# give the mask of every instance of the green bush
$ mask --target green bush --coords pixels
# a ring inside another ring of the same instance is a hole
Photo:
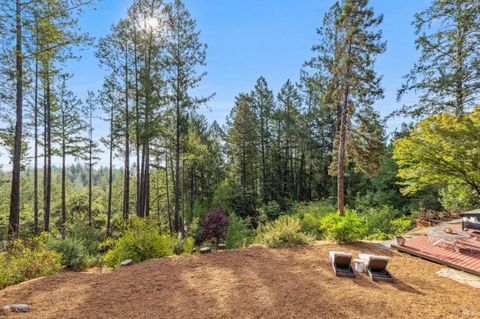
[[[75,241],[81,242],[84,248],[85,248],[89,255],[94,256],[99,253],[103,235],[102,232],[94,227],[89,226],[88,223],[83,222],[78,222],[67,224],[67,238],[70,238]]]
[[[227,248],[231,249],[244,247],[250,243],[252,239],[254,233],[245,223],[243,219],[235,215],[231,214],[229,218],[230,223],[229,224],[226,235],[225,244]]]
[[[440,201],[443,207],[448,210],[459,211],[467,211],[472,210],[480,206],[480,200],[468,187],[461,184],[450,184],[446,187],[439,191]]]
[[[260,242],[272,248],[283,247],[290,247],[302,245],[306,245],[313,241],[312,237],[302,231],[301,223],[299,218],[285,215],[272,222],[258,228],[257,239]]]
[[[61,270],[61,266],[60,261],[61,257],[59,253],[49,249],[45,243],[45,237],[42,236],[25,240],[18,240],[10,244],[8,252],[0,252],[0,289],[23,281],[39,277],[53,274]]]
[[[302,230],[310,234],[319,240],[322,236],[321,221],[321,217],[318,216],[312,213],[305,213],[301,221],[302,223]]]
[[[403,213],[392,208],[392,207],[385,206],[378,208],[368,208],[363,215],[367,221],[368,230],[367,231],[368,235],[367,239],[385,240],[402,234],[409,230],[412,226],[411,219],[403,214]]]
[[[313,202],[315,203],[299,204],[295,205],[292,211],[293,214],[301,219],[302,230],[313,236],[318,239],[322,238],[322,233],[321,226],[320,222],[322,217],[337,210],[332,204],[325,202]]]
[[[83,241],[68,238],[64,240],[54,240],[49,242],[49,247],[54,250],[61,254],[61,259],[60,261],[62,266],[69,270],[78,271],[83,270],[89,266],[91,259]]]
[[[283,213],[280,204],[276,201],[271,201],[261,207],[260,210],[260,214],[265,216],[268,221],[271,221],[277,219]]]
[[[344,216],[341,216],[337,213],[332,213],[328,214],[321,218],[320,225],[322,231],[323,231],[326,238],[335,240],[339,242],[349,242],[361,239],[364,237],[367,232],[367,223],[365,217],[360,216],[354,211],[347,211]]]
[[[315,215],[313,216],[321,217],[326,215],[337,211],[336,207],[330,203],[326,202],[313,202],[305,204],[301,203],[295,205],[292,210],[293,215],[299,216],[301,219],[306,214]]]
[[[104,263],[113,268],[118,267],[123,260],[130,259],[136,263],[149,259],[158,258],[174,255],[174,249],[177,244],[175,240],[169,236],[160,234],[157,225],[147,220],[137,219],[133,219],[120,237],[115,240],[109,240],[104,243],[104,246],[112,248],[103,256]]]
[[[174,251],[175,255],[191,255],[195,244],[195,240],[191,237],[187,237],[183,239],[178,239],[175,244]]]
[[[391,234],[395,236],[399,236],[410,230],[412,227],[412,220],[406,216],[402,216],[402,217],[391,220],[390,223]]]
[[[202,234],[201,229],[200,219],[198,217],[194,217],[192,220],[192,221],[188,226],[187,230],[187,234],[188,236],[193,238],[195,243],[198,244],[200,244],[202,242],[203,238]]]

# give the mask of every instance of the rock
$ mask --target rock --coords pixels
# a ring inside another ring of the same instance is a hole
[[[12,304],[10,307],[12,312],[27,312],[31,310],[31,306],[26,304]]]
[[[133,263],[132,259],[127,259],[123,261],[120,263],[120,266],[129,266],[133,264]]]
[[[213,250],[212,249],[211,247],[203,247],[200,249],[200,253],[203,254],[209,253]]]
[[[10,311],[11,313],[11,307],[9,305],[5,305],[1,307],[0,308],[0,315],[9,313]]]
[[[220,250],[225,250],[226,248],[225,244],[218,244],[217,249]]]

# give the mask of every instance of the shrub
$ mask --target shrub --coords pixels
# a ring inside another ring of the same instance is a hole
[[[187,237],[183,239],[178,239],[175,244],[174,251],[175,255],[191,255],[195,244],[195,240],[191,237]]]
[[[443,207],[448,210],[465,211],[472,210],[480,206],[480,201],[478,197],[467,187],[461,184],[450,184],[446,187],[439,191],[440,201]]]
[[[192,237],[194,239],[194,243],[196,244],[200,244],[202,241],[203,240],[202,235],[200,221],[198,217],[194,217],[192,220],[192,222],[188,225],[187,232],[188,237]]]
[[[341,216],[337,213],[332,213],[328,214],[321,218],[320,226],[326,238],[335,240],[341,242],[349,242],[354,241],[360,239],[364,237],[367,231],[367,227],[366,218],[359,216],[355,211],[346,211],[345,216]]]
[[[300,204],[295,205],[292,211],[293,214],[301,219],[302,229],[303,231],[308,233],[318,239],[322,238],[322,232],[321,228],[320,221],[322,217],[329,213],[335,212],[336,208],[332,204],[325,202],[318,202],[314,203]]]
[[[402,234],[411,228],[411,221],[408,217],[404,216],[402,212],[394,209],[391,207],[386,206],[379,208],[371,208],[367,209],[364,215],[366,217],[368,229],[368,239],[384,240]]]
[[[310,234],[319,240],[322,236],[321,221],[321,217],[318,216],[312,213],[305,213],[301,221],[302,225],[302,230]]]
[[[312,237],[302,231],[300,218],[285,215],[280,217],[276,220],[268,224],[259,227],[257,237],[258,241],[272,248],[283,247],[290,247],[309,244],[313,239]]]
[[[81,242],[84,248],[85,248],[89,255],[94,256],[99,253],[101,243],[103,234],[102,232],[94,227],[89,226],[88,224],[82,221],[82,222],[67,224],[67,237],[72,238],[74,241]]]
[[[297,204],[293,207],[292,212],[293,214],[302,218],[305,214],[309,214],[314,216],[321,217],[333,212],[337,211],[336,207],[330,203],[326,202],[311,202],[313,203],[301,204]]]
[[[225,244],[227,248],[231,249],[244,247],[250,243],[253,235],[253,231],[246,225],[243,219],[237,216],[232,214],[229,218],[229,225],[226,234]]]
[[[41,237],[32,238],[27,240],[18,240],[12,243],[8,252],[0,252],[0,289],[29,279],[53,274],[61,270],[60,257],[59,253],[49,249],[45,243],[45,239],[42,235]]]
[[[133,219],[118,239],[114,240],[107,240],[103,246],[112,247],[103,257],[103,261],[109,266],[115,268],[124,260],[129,259],[136,263],[153,258],[160,258],[173,255],[176,242],[173,238],[159,233],[158,226],[148,220]]]
[[[216,208],[209,212],[206,217],[202,224],[202,235],[205,240],[212,240],[216,246],[221,241],[219,240],[225,239],[227,230],[229,223],[228,218],[225,213],[221,210]]]
[[[267,220],[271,221],[276,219],[282,214],[282,210],[279,203],[276,201],[271,201],[261,207],[260,210],[261,215],[265,215]]]
[[[398,236],[403,234],[412,228],[412,220],[405,216],[399,218],[397,218],[390,221],[391,232],[394,236]]]
[[[89,264],[91,259],[85,246],[83,241],[81,241],[74,239],[67,239],[63,240],[55,240],[49,242],[49,247],[62,255],[60,261],[62,266],[69,270],[78,271],[84,270]]]

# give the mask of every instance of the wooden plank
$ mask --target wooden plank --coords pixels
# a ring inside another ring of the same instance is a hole
[[[443,259],[438,258],[428,254],[427,252],[423,252],[416,249],[415,250],[404,246],[391,245],[391,247],[399,251],[406,253],[440,264],[456,269],[473,274],[479,276],[480,276],[480,269],[474,269],[462,266],[457,263],[450,262]]]

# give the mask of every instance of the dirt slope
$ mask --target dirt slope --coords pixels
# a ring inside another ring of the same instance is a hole
[[[442,267],[419,259],[380,249],[364,242],[352,245],[320,244],[308,247],[272,250],[258,247],[191,257],[176,257],[149,261],[106,274],[65,273],[28,282],[0,291],[0,305],[18,302],[32,304],[33,310],[29,313],[12,315],[6,318],[452,318],[471,317],[480,318],[480,290],[434,275]],[[398,281],[394,284],[372,282],[363,275],[353,280],[334,277],[329,265],[327,255],[329,250],[337,250],[386,254],[392,257],[389,268]]]

